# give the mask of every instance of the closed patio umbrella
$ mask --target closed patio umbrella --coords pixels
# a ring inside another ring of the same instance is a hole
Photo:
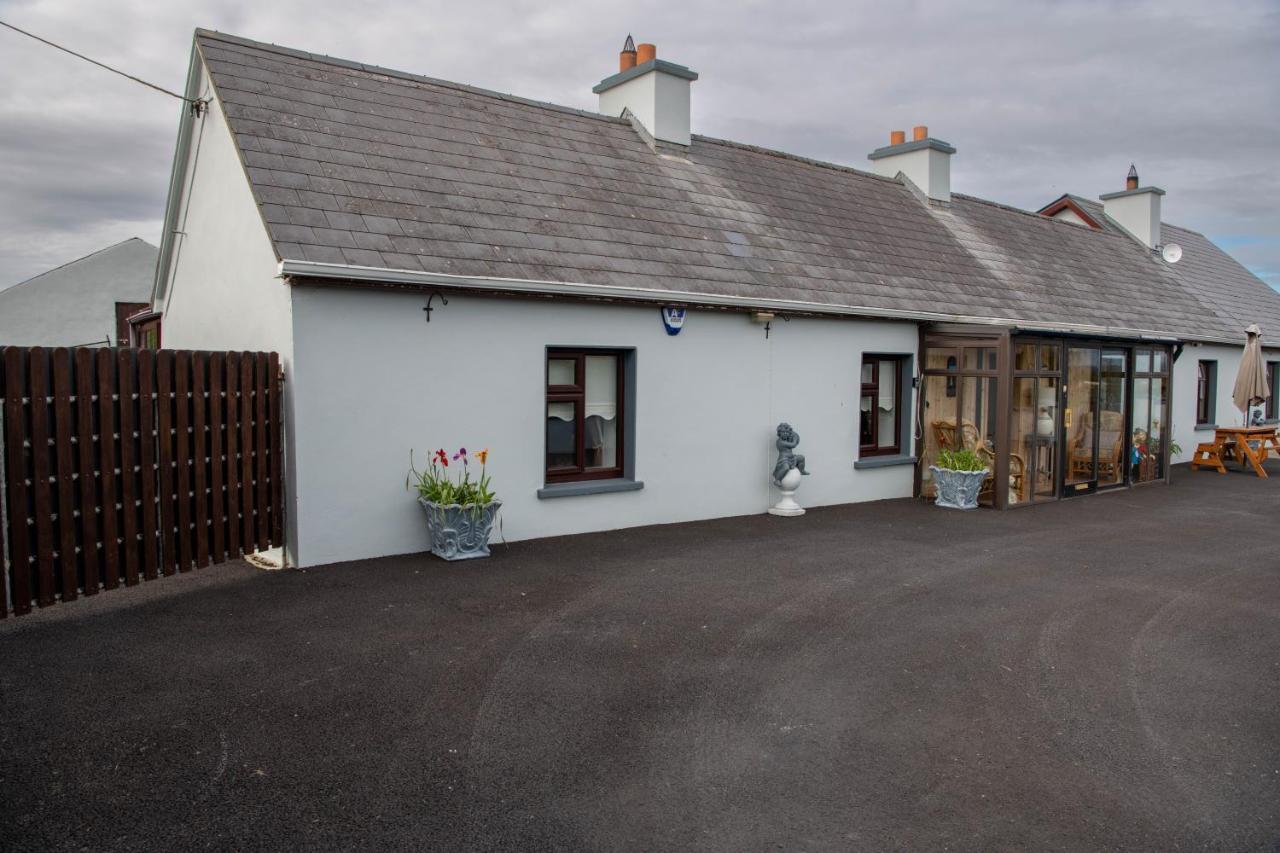
[[[1246,329],[1247,341],[1233,391],[1233,402],[1244,414],[1244,423],[1248,427],[1250,406],[1256,402],[1264,402],[1270,396],[1261,349],[1261,330],[1255,323]]]

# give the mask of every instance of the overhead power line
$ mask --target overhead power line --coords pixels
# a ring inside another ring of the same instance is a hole
[[[199,99],[192,99],[132,75],[27,31],[4,21],[0,20],[0,25],[49,46],[152,89],[196,106],[203,104]]]

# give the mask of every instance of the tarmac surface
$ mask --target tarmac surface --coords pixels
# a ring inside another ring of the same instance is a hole
[[[1153,850],[1280,850],[1280,462],[1268,462],[1271,479],[1175,469],[1174,482],[1021,510],[960,513],[905,500],[817,509],[800,518],[746,517],[498,545],[491,560],[449,564],[423,554],[269,574],[237,562],[0,622],[0,850],[28,850]]]

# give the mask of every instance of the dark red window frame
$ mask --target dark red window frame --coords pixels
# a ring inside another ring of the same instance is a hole
[[[903,402],[901,376],[904,356],[885,354],[863,354],[862,370],[869,364],[872,370],[871,382],[862,382],[858,408],[859,420],[860,457],[896,455],[901,453],[901,432],[900,427]],[[892,376],[888,379],[894,384],[894,396],[895,404],[893,445],[880,447],[878,407],[879,392],[884,379],[880,374],[881,361],[893,362]],[[872,405],[870,420],[870,444],[862,442],[863,424],[862,398],[871,395]],[[861,381],[862,369],[859,374]]]
[[[624,476],[625,443],[629,438],[625,431],[627,390],[625,386],[625,350],[580,350],[553,348],[547,350],[544,378],[546,397],[544,405],[544,461],[545,479],[548,484],[620,478]],[[585,360],[587,356],[610,356],[616,359],[616,465],[609,468],[585,468]],[[576,458],[574,466],[551,467],[546,445],[546,405],[559,402],[574,404],[574,427]],[[575,364],[574,385],[552,385],[550,379],[550,362],[554,360],[573,360]]]
[[[1196,417],[1196,425],[1205,425],[1213,422],[1211,415],[1211,400],[1216,370],[1216,361],[1200,360],[1198,364]]]

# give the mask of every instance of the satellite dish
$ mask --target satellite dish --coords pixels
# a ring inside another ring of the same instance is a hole
[[[1182,258],[1183,252],[1182,247],[1175,243],[1170,243],[1163,246],[1161,250],[1161,254],[1164,261],[1170,264],[1175,264]]]

